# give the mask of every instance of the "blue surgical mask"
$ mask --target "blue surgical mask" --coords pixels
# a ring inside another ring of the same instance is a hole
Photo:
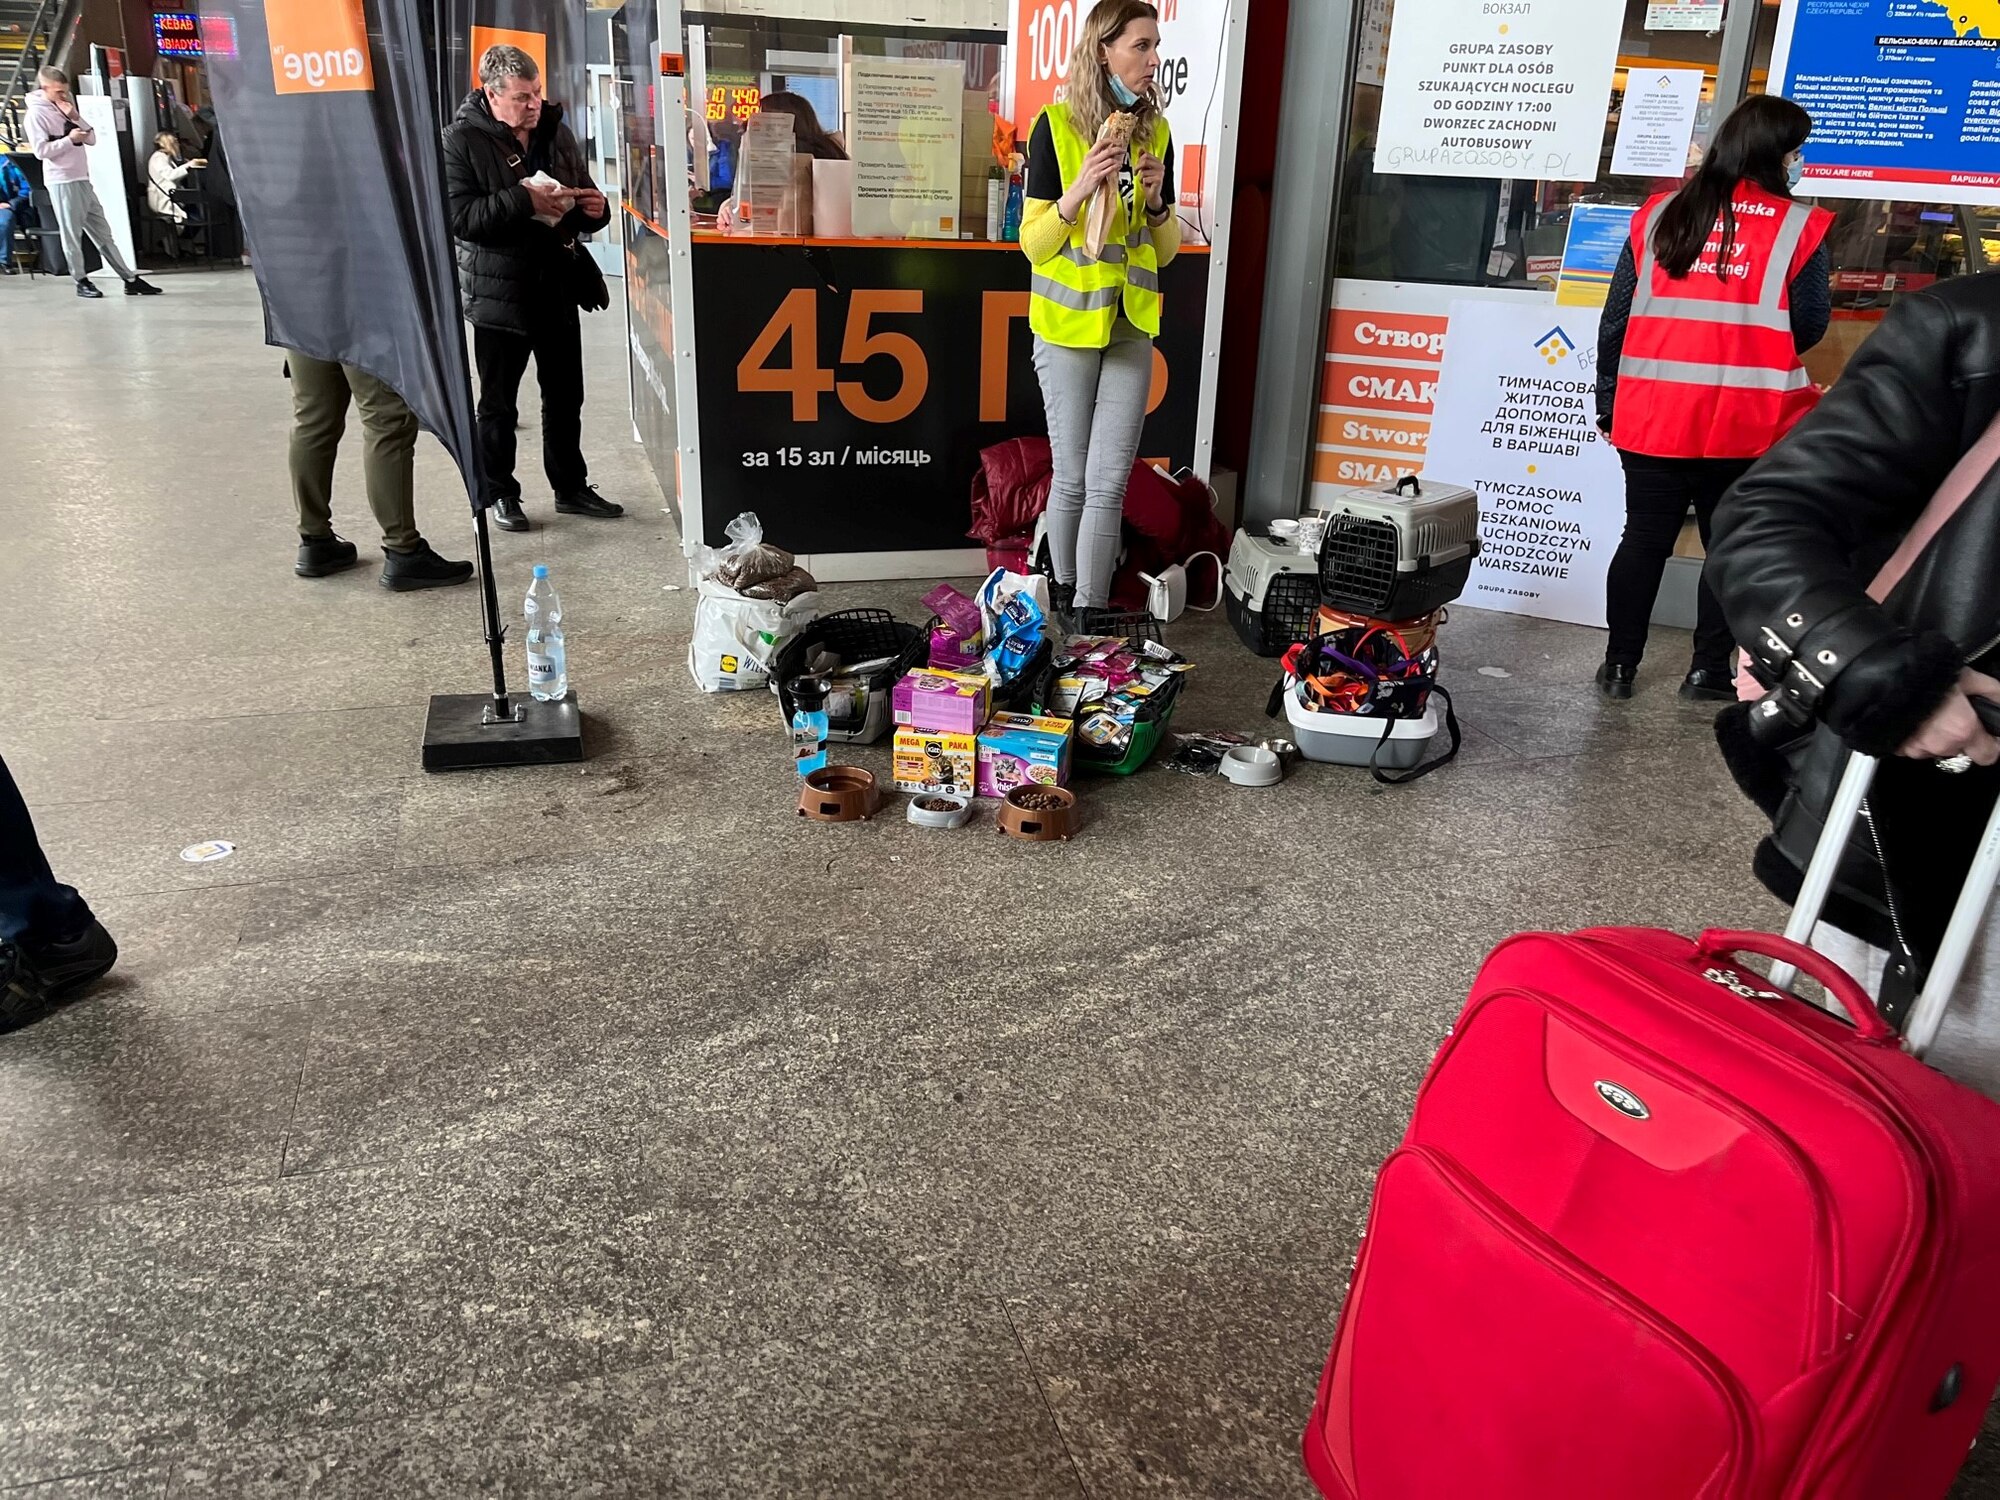
[[[1796,189],[1802,180],[1803,172],[1803,159],[1794,159],[1787,165],[1787,181],[1790,188]]]
[[[1107,69],[1107,77],[1112,94],[1121,107],[1129,109],[1139,103],[1139,96],[1131,90],[1117,74]]]

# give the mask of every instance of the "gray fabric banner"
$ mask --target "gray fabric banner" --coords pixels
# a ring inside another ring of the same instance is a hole
[[[267,342],[361,368],[393,386],[457,462],[475,508],[483,489],[428,49],[418,0],[215,0],[204,0],[203,19],[209,76],[248,248],[264,305]]]

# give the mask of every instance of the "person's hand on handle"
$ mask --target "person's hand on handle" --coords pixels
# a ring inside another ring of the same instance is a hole
[[[1992,765],[2000,761],[2000,743],[1981,723],[1969,699],[1977,697],[2000,703],[2000,681],[1970,669],[1962,671],[1955,689],[1897,752],[1899,757],[1924,760],[1941,760],[1962,755],[1979,765]]]
[[[1112,141],[1100,141],[1091,148],[1082,162],[1076,178],[1059,202],[1058,207],[1064,220],[1075,222],[1083,204],[1103,181],[1115,178],[1125,157],[1126,147]]]
[[[544,186],[531,180],[524,180],[522,184],[531,198],[534,214],[539,217],[554,217],[559,218],[567,212],[570,206],[570,191],[558,185]]]
[[[1145,201],[1149,213],[1156,216],[1165,210],[1166,206],[1162,198],[1165,175],[1165,164],[1161,159],[1149,153],[1142,153],[1139,159],[1139,175],[1144,187]]]

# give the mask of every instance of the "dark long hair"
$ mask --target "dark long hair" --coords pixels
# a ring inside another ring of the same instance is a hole
[[[1653,231],[1653,249],[1660,265],[1674,278],[1686,277],[1699,258],[1719,218],[1722,222],[1721,252],[1717,261],[1717,278],[1725,278],[1735,244],[1736,217],[1730,202],[1740,181],[1748,181],[1779,197],[1790,197],[1785,158],[1802,147],[1813,127],[1809,114],[1797,104],[1778,95],[1751,96],[1723,121],[1694,178],[1681,188],[1661,211]]]
[[[823,128],[810,101],[803,96],[789,91],[778,91],[763,95],[759,108],[764,111],[776,111],[791,115],[795,119],[794,151],[823,160],[846,160],[848,155]]]

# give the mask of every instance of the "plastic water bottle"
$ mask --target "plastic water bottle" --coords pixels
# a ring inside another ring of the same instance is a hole
[[[568,687],[562,605],[545,565],[536,565],[524,605],[529,690],[537,700],[560,701],[567,695]]]
[[[798,775],[805,776],[826,766],[829,723],[827,704],[830,688],[824,679],[812,676],[801,676],[793,679],[787,686],[793,705],[791,724],[793,752]]]

